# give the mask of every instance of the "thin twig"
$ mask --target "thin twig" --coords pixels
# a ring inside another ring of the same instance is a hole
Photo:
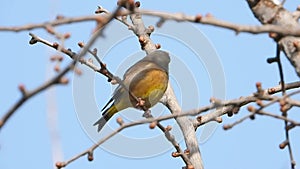
[[[287,117],[274,114],[261,110],[259,111],[257,111],[256,114],[268,116],[278,119],[288,122],[295,126],[300,126],[300,123],[294,120],[287,118]]]
[[[286,96],[281,97],[277,97],[271,100],[266,104],[262,105],[257,109],[252,110],[252,113],[254,114],[247,115],[244,117],[242,117],[243,120],[241,121],[243,121],[248,118],[252,116],[253,115],[254,115],[258,112],[259,112],[275,103],[281,101],[279,100],[283,100],[289,97],[300,93],[300,90],[296,90],[298,91],[295,91],[285,95]],[[238,122],[235,124],[233,125],[240,124],[240,122],[239,122]],[[259,98],[260,101],[262,99],[260,98]],[[255,99],[255,101],[258,100],[258,99]],[[286,116],[285,118],[287,119]],[[299,85],[298,87],[300,87]],[[238,121],[240,121],[239,119]]]
[[[219,27],[224,28],[235,31],[237,34],[241,32],[249,33],[253,34],[266,33],[272,32],[281,34],[282,35],[300,36],[300,29],[298,28],[293,29],[289,29],[286,27],[279,26],[273,25],[263,25],[257,26],[247,25],[243,25],[229,22],[218,19],[209,14],[205,16],[199,15],[194,16],[190,15],[186,15],[182,13],[171,13],[159,11],[147,10],[141,10],[138,12],[144,15],[154,16],[162,18],[164,21],[169,20],[174,20],[179,22],[183,22],[185,21],[197,23]]]
[[[284,84],[285,86],[284,77],[283,70],[281,62],[280,55],[281,49],[280,51],[280,47],[277,43],[276,50],[276,55],[278,68],[280,77],[280,82],[282,90],[282,95],[285,95],[286,91],[285,93],[285,88]]]
[[[0,122],[0,131],[6,123],[9,118],[23,105],[23,103],[30,99],[30,98],[43,91],[51,86],[56,84],[60,84],[59,80],[68,72],[72,69],[76,62],[73,61],[73,62],[69,64],[66,68],[57,75],[51,79],[35,89],[31,91],[26,91],[22,96],[4,115],[1,119]]]
[[[51,25],[53,27],[68,24],[72,23],[76,23],[90,21],[98,21],[103,20],[103,16],[93,15],[88,15],[90,16],[71,17],[59,17],[59,18],[52,21],[41,23],[33,24],[29,24],[21,26],[2,26],[0,27],[0,31],[9,31],[18,32],[22,31],[35,29],[40,28],[46,29],[48,28],[46,27]]]

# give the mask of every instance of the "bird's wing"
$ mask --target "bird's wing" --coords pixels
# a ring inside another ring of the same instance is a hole
[[[108,105],[113,101],[113,97],[112,97],[101,110],[102,111],[107,108]]]
[[[147,60],[141,60],[135,64],[128,69],[125,73],[123,77],[124,81],[124,83],[125,83],[129,85],[133,78],[138,74],[143,71],[148,69],[153,68],[162,69],[159,66],[152,62]]]
[[[123,83],[129,90],[129,86],[133,78],[141,72],[142,72],[147,69],[153,68],[162,69],[154,63],[146,60],[140,60],[140,61],[131,66],[125,73],[123,77]],[[121,98],[122,98],[122,96],[125,92],[127,93],[125,89],[120,85],[115,89],[115,90],[112,97],[106,104],[102,109],[101,111],[105,110],[112,101],[115,101]]]
[[[103,111],[115,100],[117,100],[115,99],[120,97],[120,96],[124,91],[122,87],[121,86],[120,84],[115,90],[112,97],[110,99],[101,110],[102,111]]]

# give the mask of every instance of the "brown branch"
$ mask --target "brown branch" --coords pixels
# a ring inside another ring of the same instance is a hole
[[[232,128],[237,125],[250,118],[251,119],[253,120],[254,119],[254,115],[259,114],[257,115],[262,115],[271,117],[282,120],[285,122],[290,123],[290,124],[285,126],[285,130],[289,130],[293,128],[293,127],[300,126],[300,122],[298,122],[294,120],[290,119],[285,116],[273,114],[259,109],[255,109],[253,106],[249,106],[248,109],[251,113],[241,118],[233,123],[224,125],[223,128],[223,129],[227,130]],[[292,127],[287,127],[289,126],[294,126]]]
[[[274,4],[273,1],[267,0],[247,0],[248,4],[256,18],[263,24],[272,24],[284,27],[288,29],[295,29],[299,28],[299,21],[298,23],[299,14],[290,12],[283,7],[284,6]],[[278,45],[283,51],[290,62],[293,66],[298,76],[300,77],[300,58],[299,60],[300,55],[299,51],[300,49],[300,43],[299,45],[300,38],[293,36],[286,36],[286,34],[273,34],[271,37],[276,41]],[[293,155],[289,137],[289,130],[285,130],[285,135],[291,163],[291,168],[294,169],[296,164]],[[287,117],[287,108],[281,108],[282,114],[283,116]],[[285,120],[285,128],[287,128],[288,124]],[[281,78],[282,81],[282,75]]]
[[[56,165],[59,168],[65,167],[69,164],[83,156],[88,155],[89,160],[92,157],[93,160],[93,155],[92,155],[95,149],[108,140],[123,130],[130,127],[143,124],[155,122],[158,122],[165,119],[175,118],[171,116],[168,117],[161,118],[163,117],[155,118],[151,118],[145,119],[138,121],[125,124],[123,122],[122,125],[111,133],[106,136],[98,141],[98,142],[86,150],[84,151],[64,162],[57,162]]]
[[[297,17],[294,16],[293,13],[287,10],[283,7],[279,5],[274,4],[272,1],[268,0],[247,0],[248,4],[254,15],[262,24],[272,24],[277,26],[286,27],[286,29],[294,30],[295,29],[299,29],[299,23]],[[283,34],[281,33],[279,34],[271,34],[271,36],[278,44],[282,50],[286,55],[286,56],[295,69],[296,72],[298,76],[300,76],[300,72],[299,45],[300,38],[299,37],[295,37],[296,33],[292,36],[287,36],[287,34]]]
[[[256,111],[255,115],[256,114],[263,115],[272,117],[278,119],[282,120],[291,124],[294,126],[300,126],[300,123],[294,120],[290,119],[285,116],[282,116],[274,114],[264,111],[260,110],[261,111]],[[286,127],[287,129],[287,126]]]
[[[46,29],[46,30],[50,27],[58,26],[67,24],[74,23],[90,21],[103,21],[103,16],[95,15],[91,15],[89,16],[71,17],[66,17],[58,16],[55,20],[47,22],[34,24],[29,24],[21,26],[0,26],[0,31],[9,31],[18,32],[22,31],[35,29],[40,28]]]
[[[171,13],[159,11],[147,10],[140,10],[139,12],[144,15],[154,16],[159,17],[164,21],[169,20],[174,20],[180,22],[188,21],[189,22],[199,23],[201,24],[214,26],[228,29],[233,31],[238,34],[238,33],[242,32],[256,34],[273,32],[278,33],[283,35],[287,35],[300,36],[300,29],[298,28],[290,29],[286,27],[279,26],[273,25],[260,25],[256,26],[248,25],[243,25],[229,22],[218,19],[214,17],[210,14],[208,14],[205,16],[199,15],[201,14],[194,16],[190,15],[186,15],[182,13]]]
[[[158,117],[154,118],[150,118],[144,119],[137,121],[124,124],[125,123],[121,123],[122,125],[114,131],[108,135],[101,139],[95,144],[88,149],[77,155],[64,162],[57,162],[62,166],[60,167],[64,167],[75,160],[81,157],[86,155],[90,156],[96,148],[112,137],[117,134],[121,131],[125,129],[133,126],[145,124],[147,123],[158,122],[165,120],[176,118],[177,120],[180,118],[192,115],[193,116],[197,115],[212,109],[216,108],[216,104],[209,104],[211,105],[207,106],[197,109],[197,111],[188,111],[180,113],[175,113]],[[223,113],[222,115],[226,114],[228,112],[225,110],[221,111],[219,110],[202,116],[202,121],[201,125],[215,119],[215,117],[210,115],[213,114],[217,114],[214,116],[222,116],[218,114],[221,112]],[[239,102],[237,101],[238,99],[231,100],[222,102],[221,104],[217,106],[228,108],[239,103],[245,103],[245,99],[240,98]],[[265,115],[284,120],[291,122],[297,126],[299,127],[300,123],[284,117],[282,116],[273,115],[262,111],[261,111],[257,114],[264,115]],[[297,87],[295,82],[293,83],[289,83],[285,85],[286,89],[287,90],[300,87],[300,82]],[[269,90],[273,88],[278,91],[274,93],[280,92],[282,90],[277,90],[278,86],[277,86],[270,88],[263,91],[266,95],[267,94]],[[165,103],[167,98],[163,98],[163,102]],[[248,119],[252,114],[248,115],[247,116]],[[244,98],[255,97],[251,95],[251,96]],[[254,100],[250,99],[252,101],[250,102],[254,102]],[[173,105],[166,105],[169,106],[175,106]],[[296,94],[294,91],[292,94]],[[178,144],[175,141],[174,144]],[[197,145],[194,146],[198,147]],[[194,130],[193,131],[195,134]]]
[[[243,25],[229,22],[218,19],[209,14],[205,16],[199,15],[194,16],[190,15],[186,15],[182,13],[171,13],[159,11],[149,10],[144,10],[140,9],[137,13],[144,15],[155,16],[160,18],[165,21],[168,20],[174,20],[180,22],[186,21],[191,22],[214,26],[228,29],[238,33],[242,32],[255,34],[266,33],[272,32],[287,36],[287,35],[300,36],[300,28],[290,29],[285,27],[274,25],[268,24],[270,25],[259,25],[255,26],[251,25]],[[40,28],[47,29],[47,26],[58,26],[73,23],[92,21],[100,22],[104,19],[102,15],[87,15],[89,16],[71,17],[66,17],[58,16],[55,20],[47,22],[42,23],[30,24],[19,26],[0,26],[0,31],[12,31],[16,32],[35,29]],[[131,25],[118,17],[119,16],[124,16],[129,15],[133,12],[127,10],[123,10],[114,17],[118,20],[127,26],[131,29]],[[111,14],[106,10],[104,8],[100,7],[101,8],[100,12],[95,13],[102,13]],[[298,16],[300,12],[293,14]]]
[[[49,81],[34,90],[30,92],[26,92],[25,90],[20,90],[23,94],[22,98],[14,104],[2,118],[1,117],[0,124],[0,130],[5,125],[7,121],[16,111],[19,107],[23,105],[24,102],[38,93],[43,91],[54,84],[58,83],[62,76],[64,75],[72,69],[80,58],[85,55],[87,51],[101,34],[102,34],[103,29],[98,29],[91,38],[87,44],[85,48],[83,48],[77,56],[74,52],[71,56],[75,57],[74,58],[72,62],[61,72],[55,77]],[[38,42],[45,42],[45,44],[52,47],[57,49],[59,45],[54,43],[52,44],[46,41],[42,41],[33,34],[29,33],[32,38],[29,42],[30,44],[34,44]],[[120,8],[119,6],[116,11],[112,14],[104,21],[100,23],[100,27],[103,27],[107,24],[115,17],[117,12]]]
[[[57,75],[48,81],[36,88],[31,91],[26,91],[25,88],[20,90],[23,93],[21,98],[9,109],[7,113],[5,113],[3,117],[0,120],[0,131],[4,125],[5,125],[7,121],[23,104],[25,102],[37,94],[47,89],[53,85],[58,84],[62,84],[60,80],[61,80],[64,75],[72,69],[76,62],[72,62],[61,72]]]
[[[193,121],[194,126],[197,127],[215,119],[225,114],[231,113],[237,113],[240,107],[244,106],[250,103],[256,102],[258,100],[264,100],[271,101],[267,104],[265,104],[263,108],[264,108],[274,103],[279,101],[280,99],[284,99],[295,94],[299,94],[299,91],[293,92],[283,97],[271,96],[274,94],[282,91],[281,86],[282,85],[277,85],[279,86],[272,87],[261,91],[260,95],[257,95],[257,93],[252,94],[248,96],[235,99],[227,101],[223,101],[219,103],[210,105],[189,111],[190,113],[195,115],[199,113],[217,108],[215,111],[201,116],[201,117],[196,120]],[[291,83],[287,83],[283,86],[285,86],[285,90],[288,90],[300,87],[300,82],[293,82]]]
[[[172,155],[174,157],[181,157],[187,166],[192,166],[192,164],[187,154],[183,151],[182,150],[178,142],[176,141],[175,136],[170,133],[171,128],[172,130],[171,126],[167,126],[166,128],[159,122],[161,121],[153,121],[150,123],[150,127],[151,129],[155,127],[156,125],[165,135],[165,136],[169,142],[173,145],[176,150],[176,152],[173,152]],[[157,120],[150,114],[148,114],[146,118],[150,119],[154,119]],[[144,113],[150,113],[148,112],[150,111],[146,112]]]

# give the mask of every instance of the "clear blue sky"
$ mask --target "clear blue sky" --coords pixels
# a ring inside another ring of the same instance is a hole
[[[0,168],[4,169],[27,168],[53,168],[52,151],[63,152],[55,155],[55,159],[66,160],[86,149],[93,144],[92,138],[100,136],[88,130],[96,128],[87,125],[76,107],[76,94],[87,91],[93,91],[93,96],[99,109],[103,106],[110,97],[112,88],[105,78],[92,72],[86,72],[94,78],[91,84],[93,88],[78,87],[74,82],[77,78],[69,73],[70,85],[51,88],[51,92],[40,94],[24,104],[14,115],[0,132]],[[287,150],[281,150],[277,147],[284,139],[283,122],[266,117],[258,117],[253,121],[248,120],[229,131],[224,131],[220,125],[210,138],[204,143],[200,145],[205,167],[210,169],[227,168],[239,169],[268,168],[280,169],[289,167],[289,159]],[[264,87],[270,87],[279,83],[278,66],[266,64],[266,59],[275,55],[275,44],[266,34],[256,35],[242,33],[237,36],[231,31],[204,25],[195,25],[206,37],[214,47],[225,75],[225,83],[226,99],[232,99],[248,95],[255,91],[255,82],[260,81]],[[0,117],[22,96],[17,89],[18,84],[22,83],[31,90],[53,75],[53,65],[48,58],[57,52],[41,44],[31,46],[27,43],[30,39],[27,30],[19,33],[0,32],[1,39],[0,44],[2,49],[0,74],[2,78],[0,92]],[[0,26],[11,26],[42,22],[53,19],[58,14],[72,17],[93,14],[98,4],[109,10],[113,10],[116,2],[108,1],[81,1],[73,2],[61,0],[45,1],[23,1],[11,0],[0,2]],[[181,39],[174,41],[167,36],[159,35],[153,35],[153,41],[162,44],[163,49],[172,53],[187,66],[186,70],[192,72],[199,94],[199,98],[193,98],[193,88],[185,92],[192,95],[184,95],[180,92],[187,89],[181,85],[180,76],[174,67],[169,68],[173,71],[171,80],[178,96],[183,98],[182,102],[184,110],[208,104],[214,89],[208,81],[219,77],[211,77],[210,70],[214,65],[205,65],[203,59],[195,63],[188,53],[184,51],[184,43],[179,43]],[[242,1],[227,2],[214,0],[210,1],[194,1],[176,2],[151,0],[153,1],[142,1],[142,8],[172,12],[182,12],[190,15],[211,13],[218,18],[231,22],[254,25],[259,24],[252,14],[246,2]],[[181,168],[184,164],[181,159],[175,159],[170,156],[172,149],[151,157],[137,158],[124,157],[98,147],[94,154],[95,160],[89,163],[85,156],[67,166],[68,169],[83,168],[142,168]],[[128,37],[115,42],[115,46],[108,46],[109,50],[104,52],[99,50],[100,55],[108,54],[103,58],[110,68],[120,76],[125,69],[120,63],[128,64],[126,58],[130,53],[141,51],[138,42],[126,27],[120,24],[120,30],[127,33]],[[82,41],[87,42],[95,25],[91,22],[58,27],[57,30],[63,32],[71,32],[72,37],[66,41],[66,46],[78,52],[77,42]],[[121,134],[137,138],[148,138],[159,135],[161,131],[151,130],[146,125],[123,131]],[[149,152],[155,144],[143,145],[146,147],[123,146],[121,138],[111,146],[130,152]],[[299,129],[294,129],[291,134],[295,159],[299,169],[300,161],[300,144],[296,144],[300,137]],[[283,57],[284,72],[287,82],[299,80],[289,62]],[[51,117],[55,117],[53,111],[57,114],[57,132],[55,148],[53,144],[49,122]],[[224,124],[231,123],[247,114],[247,110],[242,109],[237,116],[230,118],[223,116]],[[39,29],[29,31],[52,41],[55,40],[43,30]],[[117,36],[107,30],[105,39],[96,46],[100,48],[108,44],[106,40]],[[86,111],[84,117],[89,120],[95,121],[100,110],[96,112]],[[295,10],[298,4],[294,1],[287,1],[285,6],[290,10]],[[278,105],[267,110],[278,113]],[[299,119],[295,111],[291,111],[292,117]],[[184,98],[189,98],[197,102],[188,103]],[[66,56],[62,66],[70,61]],[[163,112],[164,108],[158,105],[157,110]],[[172,120],[164,124],[175,124]],[[135,112],[136,117],[130,118],[140,118],[139,114]],[[196,134],[200,137],[202,128]],[[182,32],[183,36],[189,33]],[[116,126],[112,120],[111,125]],[[163,28],[156,31],[163,31]]]

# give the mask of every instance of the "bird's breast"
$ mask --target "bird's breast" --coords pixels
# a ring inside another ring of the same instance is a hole
[[[148,109],[154,105],[160,100],[164,93],[167,87],[168,83],[168,73],[160,69],[152,69],[146,71],[140,72],[138,76],[134,77],[130,84],[129,89],[135,96],[144,100],[145,101],[145,105]],[[134,98],[133,100],[132,98],[132,102],[135,102]]]

